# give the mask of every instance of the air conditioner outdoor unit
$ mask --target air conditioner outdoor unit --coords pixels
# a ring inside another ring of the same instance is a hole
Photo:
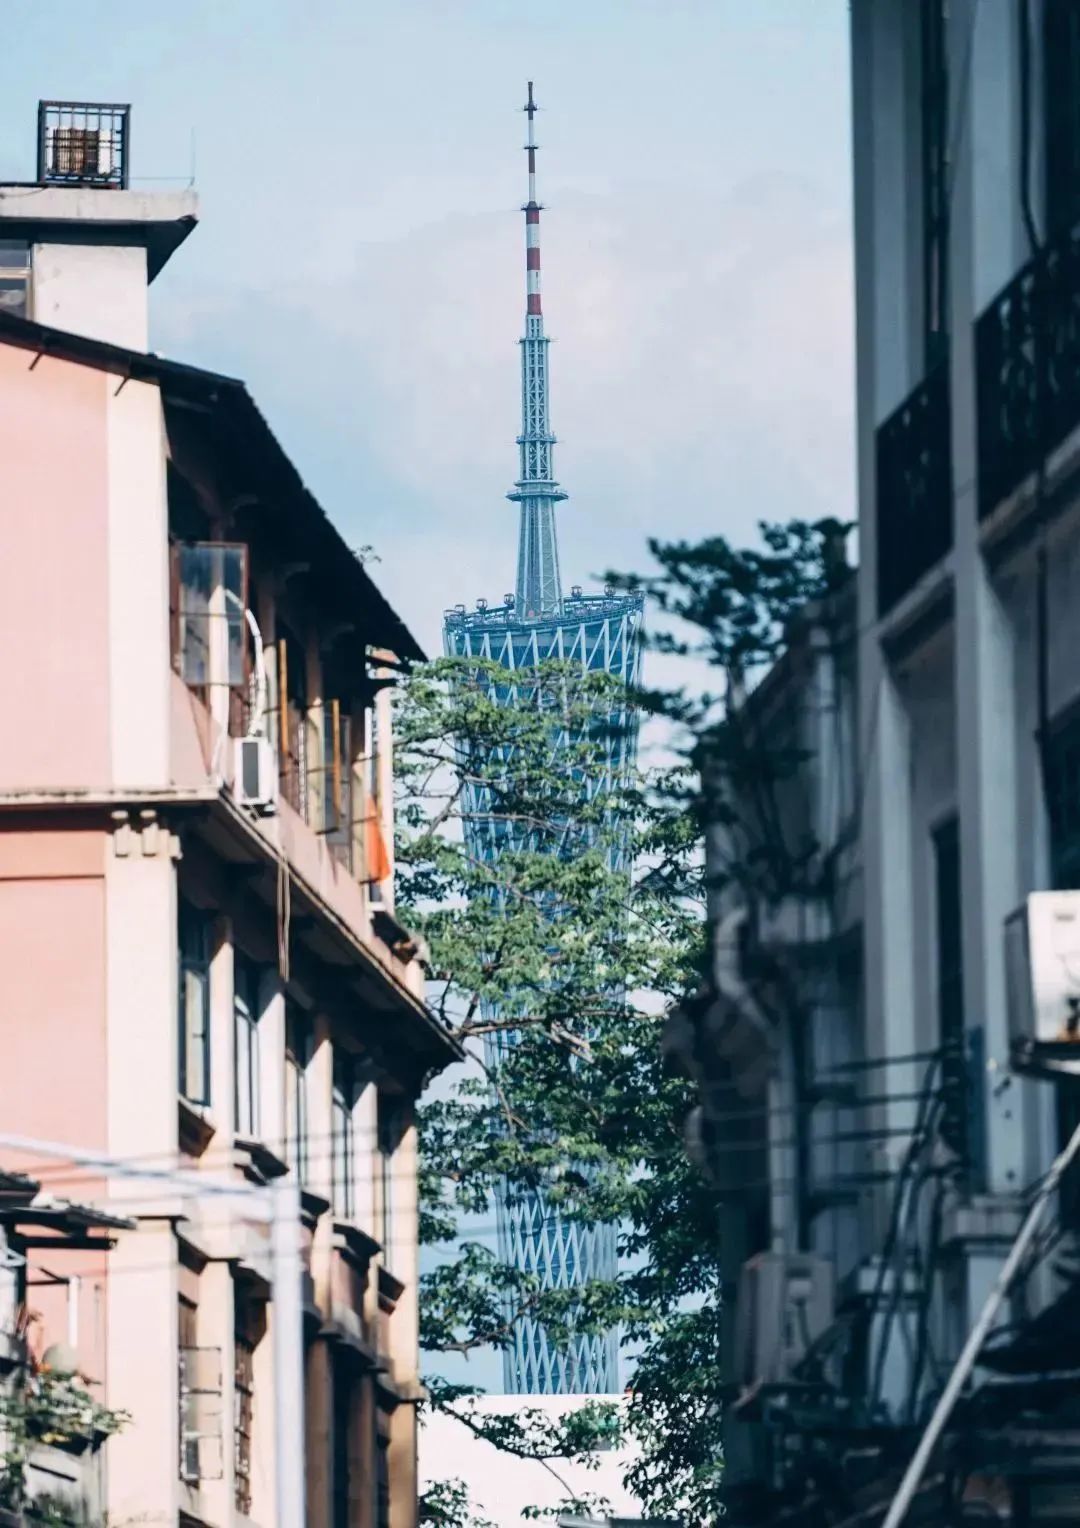
[[[277,774],[274,750],[268,739],[260,736],[249,736],[234,739],[234,761],[233,792],[238,803],[263,814],[270,814],[276,811],[277,799]]]
[[[834,1307],[834,1272],[832,1262],[813,1253],[760,1253],[745,1262],[740,1272],[735,1337],[735,1361],[738,1380],[747,1390],[785,1382],[811,1346],[831,1324]]]
[[[1039,1048],[1050,1047],[1056,1052],[1055,1070],[1080,1071],[1080,891],[1034,892],[1005,922],[1005,951],[1009,1025],[1014,1054],[1021,1065],[1034,1061]],[[1069,1060],[1069,1048],[1076,1045],[1076,1060]]]

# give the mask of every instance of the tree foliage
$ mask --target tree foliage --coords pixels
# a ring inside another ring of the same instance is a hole
[[[626,696],[612,677],[553,663],[515,676],[487,660],[442,659],[414,672],[397,700],[398,906],[430,946],[430,999],[474,1059],[448,1092],[424,1103],[421,1121],[421,1231],[442,1257],[422,1281],[422,1345],[432,1354],[505,1348],[525,1315],[540,1320],[557,1345],[617,1326],[633,1363],[625,1406],[584,1408],[554,1423],[546,1414],[490,1417],[464,1388],[432,1381],[433,1401],[512,1454],[552,1461],[588,1457],[623,1434],[631,1445],[630,1483],[649,1513],[713,1523],[722,1513],[719,1419],[726,1377],[720,1359],[721,1290],[716,1197],[686,1158],[681,1130],[692,1100],[686,1081],[665,1074],[658,1040],[663,1009],[699,981],[705,948],[700,749],[726,736],[710,696],[678,690]],[[705,654],[723,683],[777,658],[799,606],[835,587],[837,525],[763,527],[762,547],[740,551],[718,536],[698,545],[650,543],[658,572],[620,582],[650,595],[663,623],[652,642],[666,653]],[[576,1222],[618,1226],[620,1273],[568,1290],[549,1290],[459,1233],[462,1220],[489,1215],[498,1188],[507,1196],[541,1194],[548,1212]],[[633,704],[684,729],[661,771],[642,768],[622,737]],[[469,1520],[461,1494],[429,1503],[429,1521]]]

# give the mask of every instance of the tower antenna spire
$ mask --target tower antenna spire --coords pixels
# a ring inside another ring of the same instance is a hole
[[[527,103],[523,109],[528,119],[526,150],[528,158],[528,200],[524,209],[526,216],[526,268],[527,314],[542,316],[540,273],[540,208],[536,194],[536,150],[534,121],[537,108],[533,91],[533,82],[529,80],[527,88]]]
[[[528,82],[525,112],[527,116],[528,200],[524,207],[526,232],[526,302],[525,333],[521,341],[522,395],[522,426],[518,441],[520,457],[518,481],[508,497],[521,505],[515,605],[518,618],[531,620],[560,614],[562,602],[555,520],[555,504],[567,497],[554,478],[553,453],[555,438],[550,429],[548,410],[548,340],[544,333],[541,294],[540,247],[540,206],[536,194],[535,100],[532,81]]]

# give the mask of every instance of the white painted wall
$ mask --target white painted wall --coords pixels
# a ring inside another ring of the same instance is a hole
[[[169,783],[170,689],[163,680],[170,668],[166,447],[159,390],[153,384],[107,378],[109,674],[111,774],[114,787],[160,787]]]
[[[148,348],[148,279],[146,248],[98,244],[68,243],[36,243],[32,250],[33,319],[48,326],[142,351]]]

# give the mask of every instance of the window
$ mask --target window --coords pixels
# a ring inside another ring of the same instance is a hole
[[[282,793],[291,806],[308,820],[308,773],[314,762],[312,720],[307,712],[309,708],[305,649],[299,639],[279,619],[277,651],[278,734],[279,770]]]
[[[235,1504],[238,1511],[246,1516],[251,1512],[251,1474],[253,1415],[253,1392],[254,1386],[253,1369],[254,1347],[238,1326],[234,1346],[234,1468]]]
[[[382,1424],[377,1427],[376,1442],[376,1528],[390,1528],[390,1489],[389,1456],[390,1439]]]
[[[936,830],[933,841],[935,859],[937,972],[939,1036],[942,1051],[942,1073],[944,1108],[940,1134],[948,1146],[966,1160],[969,1154],[967,1064],[964,1006],[961,876],[959,822],[955,815]]]
[[[173,553],[174,664],[184,681],[196,690],[207,691],[213,686],[244,689],[247,682],[246,612],[248,599],[247,576],[247,547],[241,544],[203,542],[174,545]]]
[[[286,1012],[286,1157],[301,1183],[305,1183],[309,1169],[309,1133],[307,1088],[307,1069],[311,1055],[311,1029],[307,1016],[290,1003]]]
[[[192,1103],[203,1107],[210,1104],[209,991],[210,945],[211,920],[207,914],[181,899],[179,906],[178,933],[178,966],[179,988],[178,1027],[179,1049],[178,1081],[180,1093]]]
[[[1080,4],[1075,0],[1043,0],[1043,69],[1044,91],[1046,231],[1052,235],[1073,227],[1080,215]]]
[[[382,827],[381,744],[378,714],[378,700],[365,712],[366,748],[363,773],[364,805],[363,823],[364,831],[364,864],[363,877],[371,886],[371,902],[378,903],[383,900],[381,883],[391,874],[391,866]]]
[[[333,1382],[334,1388],[332,1462],[333,1528],[350,1528],[353,1523],[351,1493],[351,1434],[353,1411],[353,1389],[350,1372],[339,1349],[333,1360]]]
[[[332,1198],[335,1214],[344,1219],[351,1219],[355,1212],[355,1137],[354,1110],[356,1099],[355,1064],[349,1056],[335,1052],[333,1066],[332,1110],[333,1174]]]
[[[394,1226],[394,1155],[403,1133],[403,1120],[400,1102],[390,1095],[379,1092],[377,1107],[377,1127],[380,1168],[380,1191],[381,1241],[387,1263],[392,1266]]]
[[[921,0],[920,24],[921,128],[921,155],[924,361],[927,373],[945,357],[948,333],[948,243],[949,197],[947,26],[946,0]]]
[[[197,1337],[198,1318],[197,1305],[181,1295],[178,1304],[178,1394],[179,1478],[194,1487],[204,1480],[220,1479],[222,1471],[221,1416],[222,1398],[221,1353],[219,1348],[198,1346]]]
[[[234,957],[234,1056],[235,1074],[234,1129],[238,1135],[253,1139],[259,1138],[261,1125],[259,1090],[260,1073],[259,1054],[259,970],[249,959],[237,951]]]
[[[29,318],[31,259],[30,246],[28,242],[0,239],[0,311],[21,318]]]

